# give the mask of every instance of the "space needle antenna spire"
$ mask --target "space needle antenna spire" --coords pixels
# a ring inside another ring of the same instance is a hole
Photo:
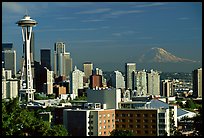
[[[21,101],[26,100],[27,102],[35,100],[34,99],[34,95],[35,89],[33,87],[33,79],[31,67],[30,49],[31,41],[32,27],[36,26],[37,24],[38,23],[34,20],[30,18],[31,17],[27,15],[27,8],[26,11],[26,15],[22,18],[24,19],[20,19],[16,24],[22,28],[22,34],[25,51],[24,59],[25,69],[25,73],[24,70],[24,64],[23,67],[21,77],[21,81],[19,93],[20,95],[20,99]]]

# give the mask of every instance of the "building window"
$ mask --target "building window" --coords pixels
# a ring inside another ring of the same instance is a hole
[[[106,115],[109,117],[110,117],[110,114]]]
[[[104,129],[106,129],[106,126],[104,126]]]
[[[148,134],[148,131],[146,130],[143,132],[146,134]]]
[[[148,114],[144,114],[143,117],[148,117]]]
[[[141,126],[140,125],[136,125],[136,128],[140,128]]]
[[[134,121],[131,119],[129,119],[128,122],[132,123]]]
[[[103,133],[99,132],[99,136],[100,135]]]
[[[148,125],[144,125],[144,128],[148,128]]]
[[[133,125],[129,125],[129,128],[133,128]]]
[[[122,117],[125,117],[126,115],[127,114],[122,114]]]
[[[110,120],[108,120],[108,123],[110,123]]]
[[[140,114],[136,114],[136,117],[140,117],[141,115]]]
[[[106,135],[106,131],[104,131],[104,135]]]
[[[119,128],[119,126],[120,125],[116,124],[116,128]]]
[[[99,118],[101,118],[101,114],[100,113]]]
[[[112,117],[114,117],[114,114],[112,114]]]
[[[142,122],[147,123],[148,123],[148,120],[147,119],[143,119],[145,120]]]
[[[106,120],[104,120],[104,123],[106,123]]]
[[[156,126],[154,125],[150,126],[153,128],[156,128]]]
[[[122,125],[122,128],[125,128],[125,125]]]
[[[101,129],[101,126],[98,128]]]
[[[105,113],[103,116],[104,117],[106,117]]]
[[[156,114],[153,114],[150,116],[155,117],[156,117]]]
[[[126,122],[125,119],[122,119],[122,122]]]
[[[117,117],[120,115],[116,114],[116,118]]]
[[[157,121],[153,119],[153,120],[150,121],[154,123]]]
[[[114,122],[114,119],[112,119],[112,122]]]
[[[139,130],[137,130],[136,133],[139,134],[142,132]]]
[[[152,134],[156,134],[156,131],[153,130],[152,132],[151,130]]]
[[[139,119],[137,119],[136,122],[140,123],[142,121]]]

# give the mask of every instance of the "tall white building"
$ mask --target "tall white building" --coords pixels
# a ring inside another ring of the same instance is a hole
[[[126,89],[134,90],[135,88],[135,77],[136,67],[136,63],[126,63],[125,66],[125,73],[126,77],[125,82]]]
[[[148,95],[160,95],[160,74],[156,71],[151,70],[151,71],[147,73],[147,89]]]
[[[146,71],[144,70],[140,71],[137,71],[136,74],[136,81],[137,95],[142,96],[148,95],[147,94],[147,82]]]
[[[4,50],[6,51],[2,51],[2,53],[4,56],[3,55],[4,59],[3,58],[4,61],[4,68],[7,70],[12,70],[12,75],[16,76],[16,51],[14,50]]]
[[[46,94],[53,94],[53,84],[54,80],[53,75],[54,74],[53,71],[51,71],[45,67],[44,67],[46,70],[46,75],[47,73],[46,77],[47,75],[47,81],[48,82],[44,83],[44,92],[46,92]]]
[[[18,81],[19,80],[15,79],[11,78],[13,79],[7,79],[9,80],[3,79],[2,80],[2,99],[7,98],[14,98],[18,97]]]
[[[70,75],[72,71],[72,60],[70,56],[70,53],[65,51],[65,43],[61,42],[56,42],[54,46],[54,73],[56,77],[61,76],[66,76],[66,79],[69,79]]]
[[[124,89],[125,87],[125,81],[123,76],[121,72],[119,71],[114,71],[111,77],[112,83],[112,87],[116,88],[120,88]]]
[[[73,72],[72,71],[71,80],[71,94],[75,95],[74,96],[74,97],[78,96],[78,89],[83,89],[83,77],[85,76],[84,72],[83,72],[78,69],[77,69],[76,65]]]

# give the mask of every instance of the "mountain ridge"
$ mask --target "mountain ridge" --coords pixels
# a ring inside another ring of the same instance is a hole
[[[196,61],[184,58],[178,57],[174,55],[169,52],[168,53],[165,49],[157,47],[154,47],[152,48],[145,53],[139,58],[139,62],[150,63],[179,63],[184,62],[182,63],[186,62],[193,63],[198,62]]]

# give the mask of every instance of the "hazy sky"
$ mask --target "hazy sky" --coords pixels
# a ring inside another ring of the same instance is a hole
[[[22,42],[21,28],[15,24],[18,20],[22,19],[26,12],[30,15],[32,19],[36,20],[39,24],[32,29],[35,33],[35,59],[40,62],[40,48],[51,48],[53,55],[54,43],[60,41],[65,42],[66,46],[66,51],[70,52],[73,60],[73,66],[76,65],[81,69],[83,62],[90,61],[94,63],[94,67],[98,67],[105,71],[108,70],[112,71],[118,69],[116,65],[120,64],[121,68],[120,69],[125,67],[125,62],[136,62],[139,56],[145,51],[152,47],[160,47],[177,56],[198,61],[202,60],[202,2],[117,2],[47,2],[2,2],[2,43],[9,42],[14,43],[14,47],[17,51],[18,68],[19,66],[19,60],[22,55]]]

